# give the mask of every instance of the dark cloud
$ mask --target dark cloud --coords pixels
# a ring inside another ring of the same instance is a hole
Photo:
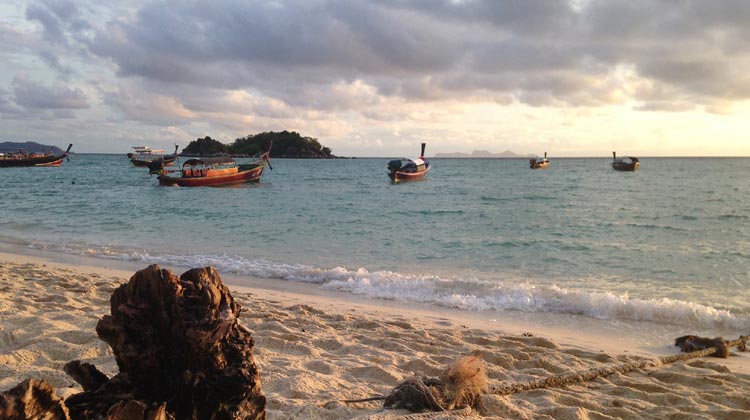
[[[68,45],[70,36],[76,36],[91,27],[81,14],[76,3],[70,0],[45,0],[29,4],[26,10],[26,18],[31,21],[39,22],[42,26],[44,39],[53,44],[59,44]]]
[[[22,111],[12,102],[10,92],[0,87],[0,116],[6,117],[18,114]]]
[[[41,4],[32,4],[27,9],[26,16],[28,20],[39,22],[43,26],[44,39],[54,44],[66,42],[66,35],[60,17],[56,15],[53,11]]]
[[[257,88],[272,94],[283,94],[287,88],[297,91],[311,85],[354,80],[358,78],[387,75],[405,77],[452,66],[457,58],[450,55],[461,49],[451,47],[452,36],[441,35],[439,24],[432,21],[406,22],[392,11],[366,4],[305,1],[280,4],[221,1],[208,7],[203,4],[178,2],[174,4],[161,3],[149,5],[139,11],[135,22],[124,21],[114,22],[105,31],[99,32],[91,45],[91,50],[114,61],[123,77],[138,76],[169,83],[201,84],[224,88]]]
[[[12,84],[12,100],[17,106],[21,107],[30,112],[36,111],[55,110],[63,110],[84,109],[89,107],[85,95],[81,90],[57,84],[52,86],[43,85],[30,80],[26,77],[16,77]]]
[[[71,68],[61,63],[60,59],[57,55],[50,51],[40,51],[39,54],[40,59],[47,64],[50,68],[55,70],[64,78],[69,77],[73,72]]]
[[[579,15],[568,2],[556,0],[536,0],[532,1],[516,0],[503,1],[483,0],[476,1],[472,0],[461,1],[445,0],[388,0],[381,2],[401,11],[427,16],[437,21],[443,22],[459,30],[465,28],[487,31],[479,25],[483,25],[511,33],[522,33],[534,38],[557,37],[560,33],[569,31],[571,27],[579,24]]]
[[[77,116],[75,112],[69,109],[57,109],[53,111],[53,115],[55,119],[75,119]]]
[[[510,95],[526,103],[584,106],[622,102],[624,96],[608,94],[602,86],[612,89],[612,76],[623,68],[632,69],[634,76],[669,86],[669,90],[699,103],[748,98],[750,89],[742,71],[735,70],[738,60],[744,69],[748,55],[746,22],[750,19],[750,6],[745,2],[610,0],[581,1],[574,4],[556,0],[532,1],[444,1],[422,0],[408,1],[304,0],[286,2],[219,0],[211,2],[160,1],[143,5],[132,18],[113,20],[87,44],[93,52],[116,63],[120,76],[142,78],[166,84],[183,84],[225,89],[245,89],[257,91],[296,106],[319,106],[313,98],[333,85],[360,80],[374,87],[379,95],[400,97],[405,100],[429,100],[478,96],[497,101]],[[35,9],[29,14],[43,23],[50,37],[59,37],[59,13],[48,16]],[[630,99],[663,103],[671,98],[635,97]]]

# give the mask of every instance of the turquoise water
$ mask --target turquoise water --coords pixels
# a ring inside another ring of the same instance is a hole
[[[746,334],[750,323],[750,158],[644,158],[638,173],[613,172],[608,158],[552,159],[550,169],[531,171],[526,159],[432,159],[433,169],[424,181],[391,185],[386,175],[387,159],[310,160],[277,159],[260,183],[228,188],[163,188],[143,169],[131,167],[124,155],[78,155],[58,168],[3,168],[2,199],[0,203],[0,242],[73,255],[190,267],[212,265],[225,273],[311,283],[318,287],[378,298],[420,302],[468,310],[515,311],[577,314],[602,319],[663,322],[676,325],[725,328]]]

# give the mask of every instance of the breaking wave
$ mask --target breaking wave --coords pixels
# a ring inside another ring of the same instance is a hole
[[[323,289],[340,291],[371,298],[415,302],[470,311],[512,311],[575,314],[603,320],[648,321],[697,328],[714,329],[718,328],[745,331],[750,328],[750,317],[727,310],[677,299],[664,298],[648,299],[632,298],[626,294],[580,290],[553,285],[541,285],[525,282],[484,281],[476,279],[447,278],[431,275],[408,274],[391,271],[370,271],[364,268],[353,270],[342,267],[322,268],[301,264],[289,264],[225,255],[176,255],[116,250],[109,248],[94,248],[31,244],[35,248],[62,251],[68,253],[135,262],[183,267],[213,266],[221,273],[314,284]]]

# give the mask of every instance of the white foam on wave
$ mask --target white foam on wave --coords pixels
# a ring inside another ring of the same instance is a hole
[[[379,298],[409,300],[468,310],[513,310],[527,312],[547,312],[583,315],[598,319],[638,321],[649,321],[710,329],[717,328],[726,328],[744,331],[750,326],[750,318],[733,314],[729,311],[689,302],[665,298],[657,299],[632,299],[627,294],[619,295],[613,293],[566,289],[555,285],[533,285],[528,283],[513,285],[495,285],[484,283],[482,287],[475,287],[472,293],[467,293],[448,287],[441,287],[447,280],[417,276],[403,276],[393,273],[363,273],[359,270],[344,280],[332,280],[324,284],[324,288],[348,291],[357,294]]]
[[[651,299],[630,298],[627,293],[621,294],[567,288],[556,285],[537,285],[526,282],[492,282],[473,279],[448,279],[430,275],[407,274],[389,271],[369,271],[363,268],[352,270],[341,267],[326,269],[300,264],[285,264],[226,255],[156,255],[145,252],[126,252],[105,248],[83,247],[77,250],[67,246],[62,251],[104,258],[115,258],[146,263],[187,267],[212,266],[223,273],[317,284],[323,289],[341,291],[373,298],[423,303],[473,311],[505,310],[575,314],[606,320],[646,321],[709,329],[730,329],[743,332],[750,329],[750,317],[683,300],[665,298]]]
[[[634,299],[625,294],[570,289],[554,285],[536,285],[528,283],[508,284],[466,279],[446,279],[435,276],[407,274],[388,271],[369,271],[363,268],[351,270],[341,267],[325,269],[299,264],[291,265],[258,260],[253,261],[227,256],[152,256],[143,253],[140,257],[144,262],[185,266],[210,265],[215,267],[221,272],[318,284],[324,289],[342,291],[373,298],[417,302],[474,311],[485,310],[511,310],[527,312],[545,312],[575,314],[606,320],[648,321],[709,329],[716,328],[726,328],[744,331],[750,327],[750,318],[721,309],[685,301],[667,298],[653,299]]]

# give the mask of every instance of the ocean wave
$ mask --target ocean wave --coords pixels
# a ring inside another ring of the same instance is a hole
[[[532,201],[540,200],[543,201],[551,201],[558,200],[558,197],[553,197],[555,196],[547,195],[531,194],[529,195],[524,195],[519,198]]]
[[[181,255],[155,254],[103,248],[61,246],[36,244],[32,247],[96,257],[184,267],[212,266],[221,273],[315,284],[323,289],[339,291],[379,299],[415,302],[472,311],[512,311],[575,314],[603,320],[646,321],[707,329],[729,329],[744,331],[750,329],[750,317],[734,313],[728,310],[676,299],[664,298],[645,299],[631,298],[627,293],[621,294],[567,288],[556,285],[542,285],[525,282],[484,281],[475,279],[445,278],[433,275],[410,274],[384,270],[370,271],[364,268],[353,270],[342,267],[322,268],[301,264],[289,264],[260,260],[253,260],[231,255]]]
[[[460,215],[464,214],[464,210],[437,210],[430,209],[426,210],[402,211],[396,212],[396,214],[408,215],[413,216],[430,216],[453,215]]]
[[[582,315],[604,320],[649,321],[709,329],[728,328],[744,331],[750,324],[750,318],[736,315],[729,311],[689,302],[666,298],[656,299],[634,299],[625,294],[618,294],[566,289],[556,285],[546,286],[529,284],[507,285],[495,285],[487,284],[469,293],[451,285],[454,281],[425,276],[407,276],[386,272],[367,273],[360,270],[348,275],[346,279],[338,279],[325,282],[323,288],[349,292],[378,298],[413,301],[474,311],[483,310],[512,310],[526,312],[546,312]]]
[[[0,234],[0,243],[2,243],[19,246],[29,246],[31,242],[30,241],[15,237],[11,236],[7,236],[2,234]]]
[[[686,231],[686,229],[678,227],[663,225],[650,224],[646,223],[645,224],[637,223],[626,223],[625,226],[643,229],[652,230],[660,230],[675,231],[679,232]]]
[[[746,220],[750,219],[750,217],[746,215],[730,214],[725,214],[723,215],[719,215],[717,218],[720,220]]]
[[[498,197],[483,195],[479,197],[479,201],[484,202],[492,203],[499,202],[505,202],[514,200],[512,198]]]

